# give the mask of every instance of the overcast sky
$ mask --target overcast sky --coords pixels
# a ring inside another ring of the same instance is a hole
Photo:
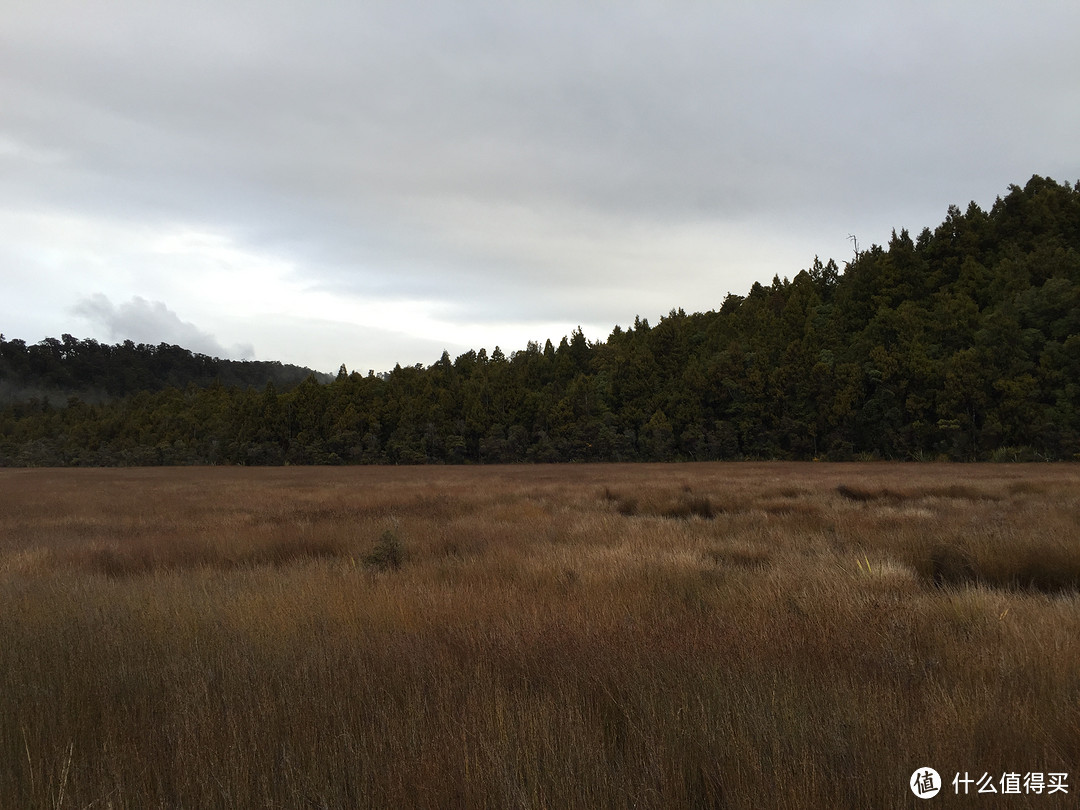
[[[937,226],[950,204],[987,206],[1035,173],[1072,183],[1080,177],[1080,2],[853,2],[435,2],[109,1],[0,0],[0,332],[32,342],[64,333],[106,341],[169,342],[214,355],[293,362],[325,371],[387,369],[499,344],[506,353],[567,334],[579,324],[593,341],[640,315],[654,322],[671,309],[715,310],[725,295],[808,267],[815,257],[849,259],[853,233],[862,247],[887,242],[892,228]]]

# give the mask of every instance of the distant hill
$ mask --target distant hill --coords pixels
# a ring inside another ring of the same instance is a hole
[[[48,338],[32,346],[19,339],[8,340],[0,333],[0,404],[47,398],[63,402],[70,396],[93,402],[101,402],[145,391],[154,392],[169,388],[205,387],[214,384],[241,387],[252,386],[261,388],[271,381],[280,389],[290,389],[312,374],[326,383],[334,377],[310,369],[278,362],[226,360],[195,353],[181,347],[164,343],[154,346],[127,341],[116,345],[102,344],[90,339],[79,340],[66,333],[60,339]]]
[[[532,344],[511,354],[481,349],[380,375],[340,374],[329,383],[310,376],[288,391],[278,381],[259,390],[246,364],[224,364],[172,347],[100,347],[66,338],[32,347],[3,343],[5,367],[16,384],[74,391],[101,391],[121,399],[46,404],[23,401],[0,408],[0,464],[357,463],[459,463],[748,459],[827,459],[1080,460],[1080,183],[1071,186],[1035,175],[1023,187],[1013,186],[988,209],[950,207],[943,223],[912,238],[906,228],[839,265],[818,260],[792,277],[754,284],[745,296],[731,295],[707,313],[673,310],[653,326],[639,317],[629,329],[615,327],[606,340],[589,343],[579,329],[558,343]],[[71,358],[85,352],[105,366]]]

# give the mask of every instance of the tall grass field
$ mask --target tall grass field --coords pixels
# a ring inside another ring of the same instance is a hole
[[[370,468],[0,470],[0,808],[64,808],[720,808],[1077,807],[1080,789],[1080,468],[1076,465],[740,464]],[[935,768],[944,787],[925,802],[909,784],[923,768]]]

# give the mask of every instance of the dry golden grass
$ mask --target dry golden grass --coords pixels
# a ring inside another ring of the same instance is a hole
[[[906,786],[915,767],[930,765],[941,773],[1068,772],[1070,794],[955,798],[950,786],[932,802],[944,807],[984,801],[1011,807],[1075,806],[1080,777],[1080,469],[1073,466],[768,464],[446,468],[0,470],[0,804],[1,808],[704,807],[907,807],[918,802]]]

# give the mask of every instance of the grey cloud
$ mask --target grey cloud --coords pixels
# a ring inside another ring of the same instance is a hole
[[[211,356],[250,359],[254,357],[254,349],[249,345],[239,345],[227,350],[214,336],[183,320],[161,301],[150,301],[138,296],[116,306],[106,295],[98,293],[79,301],[72,309],[72,313],[105,330],[109,340],[118,341],[128,340],[154,345],[164,343],[176,345]]]
[[[1073,180],[1080,172],[1074,146],[1080,133],[1080,52],[1073,45],[1080,9],[1072,4],[987,5],[973,0],[882,5],[850,2],[661,3],[329,2],[314,6],[283,2],[151,4],[130,0],[101,6],[46,0],[7,14],[0,31],[0,133],[38,153],[65,156],[49,165],[3,162],[4,203],[90,210],[130,220],[206,224],[253,248],[288,258],[309,285],[350,295],[436,298],[472,318],[498,320],[511,310],[523,317],[584,319],[599,290],[641,290],[640,298],[668,296],[666,249],[675,257],[687,221],[699,227],[698,267],[686,271],[686,287],[724,273],[735,291],[764,266],[731,267],[746,250],[729,242],[777,243],[800,239],[806,262],[858,233],[867,241],[886,239],[890,228],[934,225],[950,203],[985,202],[1036,172]]]
[[[66,56],[51,50],[41,64],[61,63],[46,80],[64,101],[88,107],[82,154],[105,172],[160,182],[159,204],[233,206],[232,215],[256,226],[260,217],[322,226],[335,238],[358,220],[360,236],[388,238],[395,254],[407,240],[393,237],[395,224],[413,230],[416,199],[434,203],[460,195],[568,210],[580,207],[632,218],[677,219],[689,213],[723,216],[830,202],[881,182],[898,139],[920,131],[936,140],[940,152],[923,171],[940,170],[959,137],[997,138],[994,125],[1013,126],[1017,103],[1029,107],[1037,93],[997,103],[981,96],[976,72],[1020,73],[1009,66],[1033,26],[999,22],[966,3],[902,15],[847,6],[763,4],[761,13],[726,4],[608,7],[497,7],[476,2],[463,9],[406,3],[364,5],[360,11],[332,4],[302,18],[280,3],[254,21],[236,7],[168,18],[133,13],[120,33],[102,24],[89,29]],[[966,102],[973,108],[961,126],[947,111]],[[1038,36],[1062,36],[1060,22]],[[1076,59],[1062,54],[1059,67],[1076,67]]]
[[[323,199],[336,210],[368,195],[406,202],[416,195],[466,194],[630,209],[649,216],[676,217],[686,205],[725,212],[727,206],[775,205],[772,173],[795,165],[811,176],[823,157],[835,179],[850,185],[865,175],[866,144],[885,143],[898,118],[887,106],[906,106],[912,120],[941,113],[968,92],[974,72],[1016,59],[1005,35],[1014,25],[987,25],[971,5],[943,4],[954,11],[899,15],[826,4],[755,13],[721,4],[687,4],[662,13],[648,3],[615,9],[470,6],[451,9],[404,3],[362,6],[363,12],[325,4],[318,14],[291,15],[286,5],[254,21],[233,9],[167,18],[135,13],[119,33],[103,24],[88,26],[74,42],[22,47],[24,64],[46,47],[44,83],[57,99],[85,110],[92,130],[83,134],[83,154],[116,171],[157,168],[174,181],[189,170],[205,182],[224,169],[233,182],[268,186],[305,204]],[[799,202],[794,176],[785,199]],[[978,132],[986,122],[976,118],[968,126]]]

